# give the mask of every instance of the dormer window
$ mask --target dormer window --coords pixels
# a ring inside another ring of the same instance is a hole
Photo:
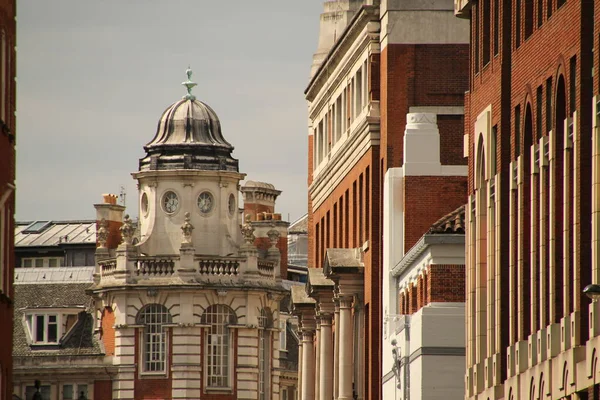
[[[77,322],[79,310],[62,310],[31,310],[25,311],[25,322],[29,340],[32,345],[58,345],[62,339],[71,329]]]
[[[34,344],[58,344],[58,314],[43,314],[30,314],[26,316],[26,319],[31,339]]]

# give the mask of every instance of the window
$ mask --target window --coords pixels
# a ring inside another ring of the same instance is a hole
[[[475,73],[479,73],[479,17],[478,12],[479,14],[479,8],[477,3],[473,3],[472,9],[472,13],[474,16],[474,38],[475,36],[474,45],[474,67]]]
[[[521,0],[516,0],[515,5],[515,48],[518,48],[520,46],[521,34]]]
[[[49,385],[41,385],[40,388],[41,399],[44,400],[50,400],[51,398],[51,386]],[[32,386],[26,386],[25,397],[26,400],[32,400],[37,390],[35,386],[31,385]]]
[[[142,343],[142,371],[148,373],[162,373],[166,372],[167,346],[167,336],[164,325],[172,323],[172,318],[168,310],[164,305],[158,304],[150,304],[141,309],[137,317],[137,324],[144,325]]]
[[[538,28],[541,27],[543,20],[543,0],[537,0],[537,24]]]
[[[547,18],[549,19],[552,15],[552,0],[547,0]]]
[[[231,358],[232,340],[230,330],[228,326],[236,322],[236,317],[233,311],[226,305],[217,304],[209,307],[205,310],[202,316],[202,324],[209,325],[205,332],[205,347],[204,351],[207,388],[229,388],[231,385],[231,374],[232,366],[230,362]]]
[[[363,98],[362,89],[363,85],[362,78],[362,69],[359,69],[356,74],[356,78],[355,80],[356,84],[355,99],[355,104],[356,114],[358,115],[361,111],[363,106],[362,102]]]
[[[526,40],[529,36],[530,37],[533,32],[534,18],[533,13],[534,15],[534,0],[525,0],[525,36]]]
[[[259,347],[258,351],[259,361],[259,400],[268,400],[269,398],[270,378],[269,380],[271,370],[270,365],[271,354],[270,347],[270,332],[269,328],[272,328],[272,313],[267,309],[262,309],[258,319],[259,327]]]
[[[490,28],[491,30],[490,24],[491,20],[490,9],[490,0],[483,0],[483,61],[484,67],[490,60]]]
[[[288,400],[288,392],[287,388],[283,388],[281,394],[281,400]]]
[[[64,384],[63,387],[62,396],[62,400],[76,400],[82,398],[88,399],[88,384]]]
[[[494,2],[494,24],[493,28],[494,34],[494,55],[498,55],[499,53],[499,28],[500,30],[499,21],[499,4],[500,0],[493,0]]]
[[[35,268],[43,268],[44,266],[44,260],[41,258],[36,258],[34,259],[35,263]]]
[[[547,79],[546,84],[546,133],[548,133],[552,128],[552,79],[551,77]]]
[[[57,344],[59,340],[59,333],[58,314],[44,313],[38,314],[30,314],[26,315],[26,320],[32,343],[39,344]]]
[[[280,314],[280,330],[279,347],[281,351],[287,351],[287,323],[286,316]]]
[[[22,232],[23,234],[28,233],[40,233],[46,229],[47,227],[51,225],[51,221],[36,221],[25,228]]]

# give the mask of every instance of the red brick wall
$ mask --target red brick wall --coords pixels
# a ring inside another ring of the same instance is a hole
[[[280,268],[281,277],[283,278],[287,277],[287,257],[288,253],[287,240],[287,236],[281,236],[278,241],[276,245],[280,252],[281,253]],[[256,249],[267,251],[271,247],[271,243],[268,237],[257,237],[254,242],[254,245],[258,248]]]
[[[15,109],[15,99],[16,53],[15,49],[16,41],[16,0],[5,0],[0,3],[0,28],[5,34],[7,55],[0,55],[0,59],[7,64],[5,68],[7,89],[6,94],[0,93],[0,106],[4,107],[5,118],[0,124],[0,193],[4,193],[10,186],[15,184],[15,136],[16,132]],[[0,245],[0,251],[4,252],[4,263],[0,267],[3,283],[0,287],[0,344],[0,400],[7,400],[12,399],[12,359],[13,303],[14,246],[14,225],[15,193],[11,192],[4,204],[4,213],[0,215],[0,219],[5,219],[4,233],[7,243]],[[6,62],[9,58],[5,56],[10,56],[10,63]]]
[[[428,292],[429,302],[465,302],[465,265],[450,265],[436,264],[429,266]]]
[[[101,321],[102,333],[101,339],[105,348],[106,356],[113,356],[115,352],[115,329],[114,331],[115,316],[113,310],[109,307],[105,307],[102,313]]]
[[[112,400],[112,381],[106,380],[101,381],[94,381],[94,400]]]
[[[405,251],[409,250],[429,229],[438,219],[466,203],[467,186],[466,177],[454,176],[407,176],[405,180],[404,194],[405,242]]]
[[[260,204],[252,203],[248,203],[244,202],[244,214],[246,215],[250,215],[252,221],[256,221],[257,220],[257,216],[256,215],[260,213],[273,213],[274,211],[274,207]]]

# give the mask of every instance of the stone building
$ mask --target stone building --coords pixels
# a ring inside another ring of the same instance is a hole
[[[16,64],[16,0],[0,0],[0,7],[0,343],[12,343],[13,317],[13,290],[12,286],[14,262],[13,247],[13,240],[15,201],[15,172],[16,92],[15,88]],[[9,400],[12,394],[12,356],[10,346],[0,345],[0,400]]]
[[[161,117],[155,137],[144,147],[146,153],[133,176],[139,183],[139,242],[134,244],[132,223],[113,197],[106,196],[104,203],[96,205],[98,226],[97,264],[93,285],[89,290],[95,300],[96,323],[107,355],[112,357],[116,370],[112,387],[113,399],[279,399],[288,389],[282,385],[280,362],[280,303],[287,293],[281,277],[285,272],[286,223],[273,210],[279,192],[272,185],[250,182],[241,190],[245,199],[246,216],[243,222],[239,202],[240,181],[246,176],[238,170],[238,160],[232,157],[233,146],[224,139],[218,117],[210,107],[196,99],[191,90],[195,85],[188,69],[188,94],[165,110]]]
[[[466,399],[598,399],[600,377],[597,362],[600,345],[600,304],[592,301],[582,292],[589,283],[599,284],[598,231],[600,226],[598,125],[600,84],[599,67],[600,2],[596,1],[551,1],[455,0],[457,17],[471,21],[470,87],[465,100],[465,151],[469,160],[469,197],[466,210],[467,250]]]
[[[339,398],[380,399],[382,395],[382,378],[388,371],[382,371],[382,330],[383,320],[382,285],[386,235],[394,234],[397,248],[392,266],[411,248],[436,220],[463,204],[466,187],[466,161],[462,154],[463,96],[467,87],[468,24],[453,17],[453,3],[448,0],[430,2],[376,1],[361,2],[327,1],[322,18],[318,53],[323,54],[323,43],[330,43],[324,58],[315,56],[316,67],[305,92],[308,105],[309,267],[321,269],[325,275],[321,278],[308,274],[308,287],[312,287],[311,278],[332,280],[333,286],[319,291],[319,301],[312,306],[314,316],[308,316],[309,302],[298,308],[303,340],[303,359],[315,365],[302,364],[302,398]],[[397,190],[399,213],[405,231],[393,232],[384,230],[385,217],[384,186]],[[343,353],[352,366],[341,366],[341,341],[353,351]],[[342,302],[345,312],[351,309],[351,322],[336,320],[337,311],[342,313]],[[333,361],[321,358],[320,349],[333,348]],[[439,141],[428,147],[432,130],[436,132]],[[327,326],[325,336],[320,326],[333,323],[331,340]],[[332,384],[318,374],[334,374]],[[390,170],[404,167],[410,161],[411,166],[393,174]],[[352,18],[346,20],[347,10],[356,10]],[[319,365],[340,365],[339,369],[323,368]],[[305,347],[316,356],[311,358],[305,354]],[[320,301],[328,303],[322,312]],[[315,382],[313,391],[309,382]]]
[[[274,209],[279,191],[267,183],[251,181],[239,185],[245,174],[239,172],[238,161],[232,157],[233,147],[223,137],[218,117],[210,107],[194,98],[188,70],[188,94],[163,112],[155,137],[145,146],[146,156],[140,160],[138,171],[133,174],[139,186],[139,221],[132,221],[114,195],[104,195],[101,203],[95,205],[97,218],[93,221],[34,221],[16,225],[17,256],[15,330],[15,395],[30,400],[35,392],[34,379],[41,380],[40,392],[44,400],[77,398],[83,392],[87,399],[241,399],[292,400],[296,395],[298,339],[294,328],[297,323],[290,313],[290,288],[297,283],[286,280],[288,225]],[[244,199],[244,208],[240,208],[240,192]]]

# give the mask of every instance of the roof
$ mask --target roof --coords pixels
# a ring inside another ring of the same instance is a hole
[[[84,292],[92,284],[88,283],[63,283],[61,284],[23,284],[15,285],[14,289],[15,309],[13,334],[13,356],[17,357],[48,356],[62,356],[93,355],[104,356],[103,352],[98,341],[93,334],[93,315],[85,310],[91,305],[93,299]],[[27,341],[26,325],[23,318],[24,310],[37,308],[81,308],[83,312],[79,313],[78,320],[57,348],[33,350]]]
[[[307,234],[308,232],[308,214],[305,214],[305,215],[301,217],[292,223],[290,225],[288,229],[288,234],[300,234],[304,233]]]
[[[56,246],[60,244],[94,244],[96,241],[96,220],[74,220],[72,221],[37,221],[17,222],[15,228],[15,247],[21,247]]]
[[[39,268],[15,268],[14,273],[14,285],[33,283],[41,284],[54,283],[92,283],[95,266],[87,266],[85,267],[61,267]]]
[[[466,206],[462,205],[455,210],[447,214],[434,223],[429,229],[428,234],[450,234],[448,233],[465,234],[465,207]]]

